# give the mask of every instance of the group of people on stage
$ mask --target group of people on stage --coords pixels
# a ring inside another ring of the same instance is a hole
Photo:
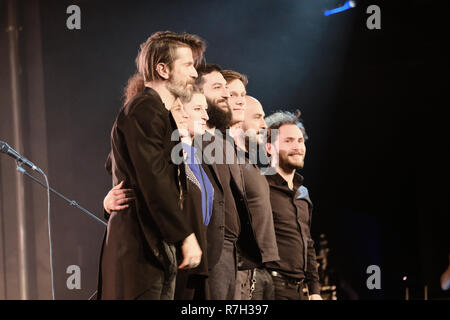
[[[98,299],[137,299],[288,300],[321,299],[320,287],[314,243],[310,235],[312,204],[301,175],[295,171],[304,166],[306,133],[297,113],[278,112],[266,117],[262,106],[256,98],[247,95],[248,78],[235,71],[222,69],[219,65],[205,63],[203,57],[206,46],[203,40],[196,35],[163,31],[152,34],[141,46],[136,60],[137,73],[129,79],[125,92],[125,102],[114,123],[111,134],[111,150],[106,166],[112,177],[114,186],[105,197],[103,204],[108,225],[102,246],[99,271]]]

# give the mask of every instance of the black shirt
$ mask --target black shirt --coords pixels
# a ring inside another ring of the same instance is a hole
[[[244,179],[245,189],[248,204],[248,208],[251,216],[251,223],[256,236],[256,240],[261,252],[262,262],[265,263],[271,261],[275,261],[279,260],[278,250],[276,240],[270,198],[270,190],[268,182],[257,165],[250,163],[249,155],[246,151],[245,156],[245,164],[241,165]]]
[[[229,165],[225,164],[217,164],[217,168],[219,172],[219,177],[221,181],[224,191],[225,211],[225,230],[224,235],[225,239],[234,241],[238,239],[240,232],[240,221],[238,212],[235,201],[235,198],[232,192],[232,185],[231,174],[230,170]]]
[[[239,213],[236,203],[238,196],[235,191],[237,187],[232,175],[231,170],[238,172],[239,170],[237,162],[236,154],[233,146],[228,139],[231,138],[218,130],[215,130],[214,135],[208,132],[204,133],[207,138],[203,141],[207,143],[203,145],[203,152],[211,152],[212,160],[214,162],[218,177],[223,190],[224,212],[224,238],[233,241],[237,241],[241,232],[241,229]],[[227,159],[231,161],[231,163],[227,163]],[[207,150],[212,147],[214,147],[210,150]]]
[[[270,187],[270,196],[273,214],[275,230],[280,259],[279,261],[267,263],[267,268],[274,270],[283,275],[300,280],[304,279],[309,286],[312,294],[316,293],[320,293],[320,287],[314,245],[310,232],[311,220],[312,204],[307,193],[307,189],[302,186],[303,179],[299,174],[295,174],[294,181],[294,190],[289,188],[286,180],[278,174],[267,176],[266,177]]]

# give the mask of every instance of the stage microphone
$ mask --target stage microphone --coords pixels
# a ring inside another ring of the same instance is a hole
[[[22,156],[16,151],[7,144],[6,142],[0,141],[0,150],[1,152],[6,154],[18,161],[29,167],[33,170],[38,170],[36,171],[41,172],[41,170],[29,160]]]

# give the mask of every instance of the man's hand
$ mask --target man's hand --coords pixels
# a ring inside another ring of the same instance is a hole
[[[319,295],[321,294],[312,294],[309,296],[309,300],[323,300],[321,296]]]
[[[183,256],[183,260],[178,269],[189,269],[197,267],[200,263],[202,255],[202,252],[199,245],[194,233],[185,238],[181,247],[182,252]]]
[[[104,208],[107,213],[111,213],[111,211],[118,211],[126,209],[129,207],[128,203],[135,200],[135,197],[133,189],[120,189],[123,187],[124,181],[122,181],[109,191],[107,195],[104,199],[103,204]]]

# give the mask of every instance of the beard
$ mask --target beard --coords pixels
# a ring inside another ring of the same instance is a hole
[[[167,86],[168,91],[176,97],[181,99],[184,101],[190,101],[190,100],[192,96],[193,81],[185,82],[180,81],[176,80],[173,76],[170,76],[168,81]]]
[[[304,157],[300,160],[295,160],[291,158],[291,156],[296,155],[300,155],[300,153],[294,153],[296,152],[290,153],[284,153],[280,152],[279,155],[279,166],[283,169],[287,171],[289,171],[301,169],[304,167]]]
[[[207,98],[207,102],[208,106],[207,112],[209,119],[207,122],[208,127],[212,128],[214,127],[224,132],[230,125],[232,117],[232,111],[227,104],[227,110],[225,110],[219,106],[211,100]]]

